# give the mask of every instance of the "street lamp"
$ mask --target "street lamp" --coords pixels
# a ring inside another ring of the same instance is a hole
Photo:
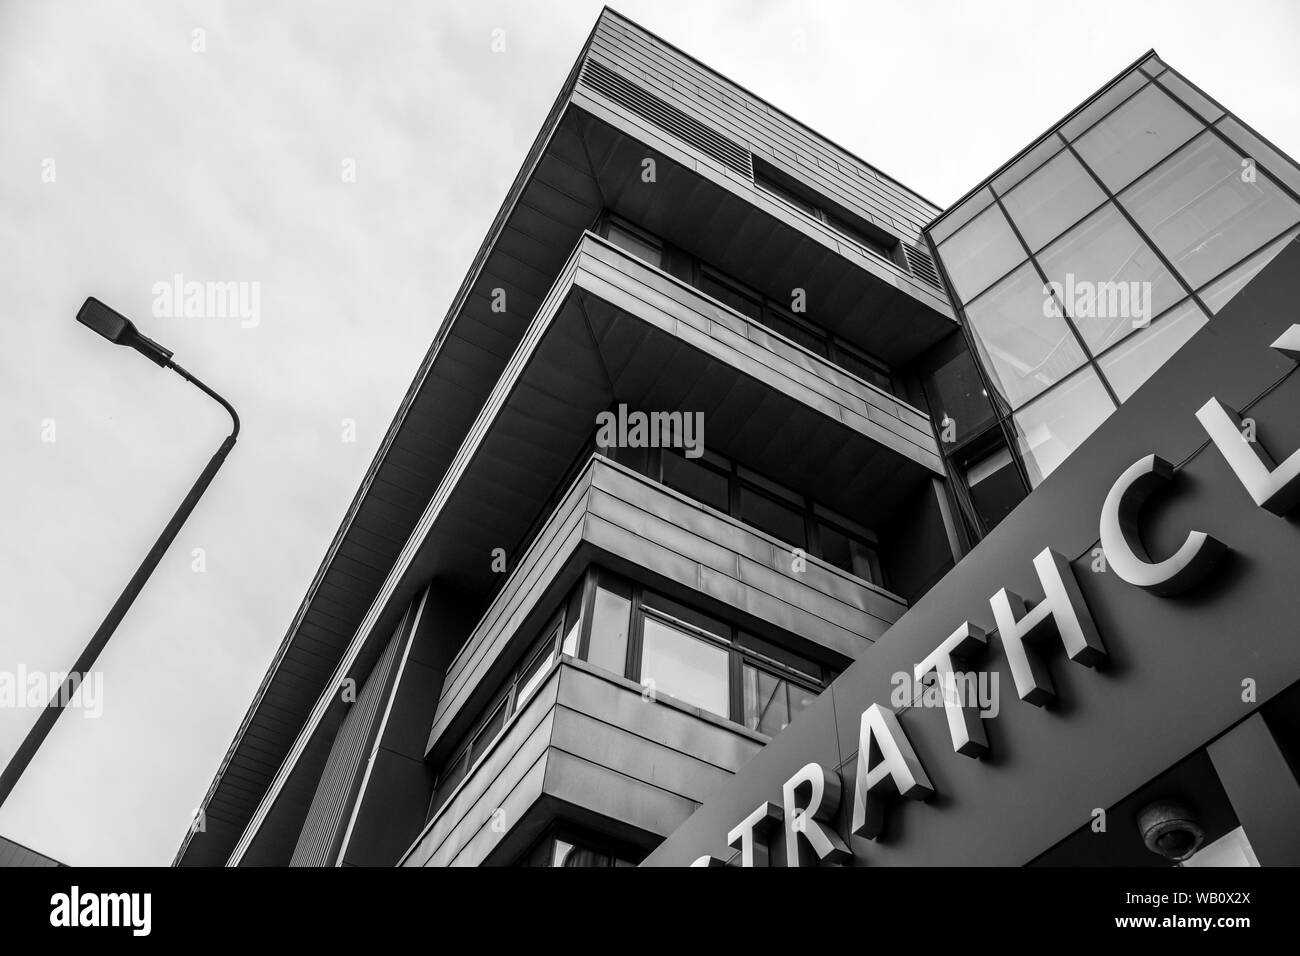
[[[125,615],[235,444],[240,428],[238,416],[231,404],[172,360],[173,353],[141,333],[130,320],[92,297],[86,299],[76,317],[78,321],[115,344],[129,346],[160,366],[171,369],[222,405],[232,418],[233,428],[212,457],[75,663],[56,694],[47,704],[0,776],[0,806],[5,802],[18,780]]]

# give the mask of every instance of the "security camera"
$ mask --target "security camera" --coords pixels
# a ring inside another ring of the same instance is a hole
[[[1146,847],[1158,855],[1173,861],[1183,861],[1191,857],[1204,843],[1205,834],[1194,813],[1187,805],[1175,800],[1159,800],[1148,805],[1138,814],[1138,827]]]

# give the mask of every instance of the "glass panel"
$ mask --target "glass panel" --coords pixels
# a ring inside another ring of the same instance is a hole
[[[1153,77],[1162,74],[1167,68],[1165,64],[1156,56],[1153,54],[1143,61],[1141,68],[1146,74]]]
[[[1300,221],[1300,207],[1264,176],[1242,167],[1242,156],[1211,133],[1207,133],[1136,184],[1121,199],[1134,218],[1195,289]]]
[[[608,238],[611,243],[638,258],[656,267],[661,267],[663,258],[662,250],[658,245],[647,241],[637,234],[626,229],[614,223],[610,223],[608,229]]]
[[[631,602],[627,597],[601,586],[596,589],[594,601],[590,637],[587,660],[594,665],[621,676],[625,674],[629,622]]]
[[[469,750],[468,761],[470,767],[486,751],[497,737],[506,722],[507,714],[506,701],[502,700],[485,724],[476,734]]]
[[[1212,123],[1222,116],[1224,111],[1211,102],[1202,94],[1173,72],[1167,72],[1159,77],[1159,83],[1207,122]]]
[[[1033,267],[1026,264],[966,308],[967,316],[985,365],[1006,399],[1014,409],[1064,377],[1085,362],[1084,353],[1065,323],[1045,296],[1041,279]]]
[[[942,437],[946,421],[951,421],[950,437],[954,443],[963,440],[993,418],[993,408],[973,357],[963,344],[956,353],[936,366],[923,382],[925,391],[936,426]]]
[[[1113,192],[1117,192],[1188,140],[1203,126],[1200,122],[1156,85],[1149,85],[1077,141],[1076,147],[1081,157]]]
[[[515,705],[516,712],[522,709],[527,700],[546,677],[555,658],[555,648],[558,635],[558,631],[552,631],[539,646],[533,649],[533,657],[524,667],[519,677]]]
[[[788,725],[791,718],[785,681],[746,663],[743,668],[743,721],[746,727],[772,737]]]
[[[740,492],[740,512],[738,516],[742,521],[769,534],[794,547],[806,548],[806,534],[803,514],[786,505],[742,485]]]
[[[748,317],[761,321],[762,309],[760,302],[754,297],[742,292],[731,284],[712,275],[706,271],[700,277],[699,288],[702,292]]]
[[[1217,129],[1227,135],[1244,155],[1253,159],[1257,165],[1261,167],[1276,179],[1286,184],[1294,193],[1300,193],[1300,171],[1296,165],[1262,141],[1232,116],[1226,116],[1218,124]]]
[[[1087,368],[1014,415],[1019,447],[1033,485],[1037,486],[1113,412],[1114,405],[1093,369]]]
[[[1123,339],[1137,328],[1147,328],[1152,320],[1182,298],[1184,291],[1154,253],[1112,203],[1107,205],[1054,243],[1039,256],[1039,261],[1050,281],[1060,284],[1057,291],[1075,325],[1094,354]]]
[[[864,358],[849,348],[837,342],[834,351],[834,361],[845,370],[887,393],[893,394],[893,381],[889,374],[876,364]]]
[[[808,678],[812,682],[823,683],[823,669],[821,665],[783,646],[763,639],[742,631],[736,638],[737,645],[752,651],[769,659],[778,662]]]
[[[1189,301],[1157,320],[1151,327],[1132,337],[1097,360],[1104,375],[1121,401],[1125,401],[1161,366],[1209,320],[1194,303]]]
[[[947,213],[944,219],[930,230],[930,234],[936,244],[941,243],[972,219],[992,202],[993,197],[989,189],[981,189],[963,203]]]
[[[856,540],[836,527],[819,522],[820,557],[830,563],[862,579],[876,584],[880,583],[878,568],[873,550],[863,542]]]
[[[722,648],[687,634],[647,614],[643,619],[643,647],[641,671],[642,682],[652,681],[656,693],[663,693],[723,717],[730,716],[728,680],[729,654]]]
[[[823,337],[768,305],[764,310],[762,321],[769,329],[825,358],[828,353],[827,345]]]
[[[1025,252],[1012,231],[999,207],[993,205],[978,216],[959,232],[939,247],[939,253],[957,294],[964,301],[969,301],[1025,257]]]
[[[1292,231],[1269,246],[1263,251],[1215,282],[1201,290],[1200,297],[1212,314],[1216,314],[1239,292],[1275,257],[1281,252],[1288,242],[1294,241],[1299,233]]]
[[[1062,152],[1003,198],[1004,205],[1031,250],[1036,251],[1105,200],[1105,194],[1070,152]]]
[[[724,513],[729,513],[728,476],[672,451],[666,451],[663,455],[663,483],[697,501]]]
[[[1024,498],[1027,492],[1016,468],[1009,449],[1000,443],[994,451],[969,466],[966,475],[971,501],[985,530],[990,531]]]
[[[1079,111],[1074,117],[1062,124],[1060,131],[1067,139],[1073,140],[1090,127],[1147,82],[1140,72],[1134,70],[1121,78],[1111,87]]]
[[[993,189],[1000,195],[1004,195],[1025,178],[1043,165],[1064,147],[1064,143],[1054,132],[1040,142],[993,180]]]
[[[566,604],[564,621],[565,625],[565,632],[560,652],[575,658],[578,653],[578,644],[581,632],[581,609],[583,594],[583,581],[579,580],[572,590]]]

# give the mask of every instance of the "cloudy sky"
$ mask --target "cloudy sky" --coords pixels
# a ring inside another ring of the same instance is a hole
[[[0,555],[0,674],[67,669],[227,428],[222,410],[171,373],[100,340],[72,320],[83,297],[93,294],[128,315],[237,405],[245,424],[239,445],[103,655],[103,716],[67,712],[0,814],[0,833],[71,864],[169,863],[451,298],[552,100],[601,8],[598,2],[355,2],[0,1],[0,499],[9,502]],[[626,0],[615,7],[943,206],[956,198],[1150,46],[1291,155],[1300,155],[1300,6],[1288,2],[979,3],[741,0]],[[188,280],[258,283],[258,319],[154,316],[155,283]],[[0,760],[7,760],[35,717],[33,709],[0,707]],[[495,29],[505,30],[505,51],[491,51]]]

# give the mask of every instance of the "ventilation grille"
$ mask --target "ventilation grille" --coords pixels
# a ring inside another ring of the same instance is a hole
[[[927,252],[922,249],[904,244],[904,250],[910,271],[913,275],[936,288],[941,288],[939,277],[933,262]]]
[[[751,154],[687,114],[596,61],[587,60],[580,80],[583,85],[601,94],[680,140],[687,143],[746,178],[753,178]]]

